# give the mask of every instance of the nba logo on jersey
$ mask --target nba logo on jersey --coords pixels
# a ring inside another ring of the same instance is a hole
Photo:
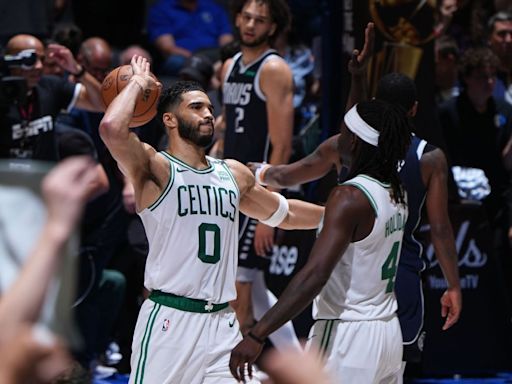
[[[166,319],[165,319],[162,326],[162,331],[167,331],[169,327],[170,323],[170,320]]]

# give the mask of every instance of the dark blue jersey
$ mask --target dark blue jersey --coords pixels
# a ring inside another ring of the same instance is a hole
[[[422,210],[426,199],[427,189],[423,182],[421,171],[421,159],[423,154],[436,148],[414,135],[399,175],[407,193],[407,198],[409,215],[405,227],[402,248],[399,261],[395,283],[395,292],[398,304],[397,314],[399,318],[404,345],[419,349],[416,345],[422,332],[424,315],[424,302],[420,272],[427,267],[427,260],[423,254],[423,246],[414,236],[420,222]],[[404,354],[404,360],[408,360],[407,354]]]
[[[227,73],[223,87],[223,101],[225,112],[226,130],[225,134],[224,153],[224,158],[232,158],[244,163],[251,161],[268,161],[270,154],[270,145],[268,131],[268,121],[265,95],[261,91],[259,84],[261,69],[265,61],[278,55],[274,50],[268,50],[251,63],[244,65],[242,61],[242,54],[239,53],[233,57],[233,61]]]
[[[399,174],[401,180],[407,192],[408,216],[404,233],[402,249],[399,264],[413,271],[420,271],[424,270],[426,266],[426,262],[422,255],[423,248],[421,243],[415,239],[414,234],[420,222],[422,209],[425,201],[427,190],[422,180],[420,160],[424,152],[427,142],[414,135],[403,165]]]

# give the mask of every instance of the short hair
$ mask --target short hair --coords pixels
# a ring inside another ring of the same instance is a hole
[[[512,21],[512,12],[506,11],[501,11],[494,14],[494,15],[489,18],[487,25],[488,30],[488,34],[489,36],[493,33],[495,24],[496,22],[511,21]]]
[[[291,13],[288,4],[285,0],[234,0],[233,2],[232,9],[233,17],[236,18],[237,14],[241,13],[244,6],[248,3],[252,1],[262,4],[266,4],[268,6],[269,12],[272,22],[276,24],[276,29],[273,35],[269,39],[271,43],[284,31],[285,31],[290,27],[291,21]]]
[[[174,109],[183,100],[182,95],[185,93],[193,91],[200,91],[206,93],[203,87],[198,83],[194,81],[187,81],[181,80],[176,82],[168,88],[163,91],[159,98],[157,109],[159,117],[164,113]]]
[[[489,66],[497,69],[500,65],[500,61],[498,57],[493,53],[491,49],[487,47],[482,46],[480,47],[470,48],[464,52],[460,60],[459,67],[460,74],[464,77],[471,75],[474,70],[482,67]]]
[[[409,111],[417,100],[417,92],[415,84],[413,80],[404,74],[396,72],[387,74],[381,78],[377,85],[376,98],[383,101],[396,105],[400,105],[405,111]]]

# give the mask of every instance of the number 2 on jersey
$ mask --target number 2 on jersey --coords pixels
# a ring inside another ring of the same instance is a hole
[[[399,254],[400,242],[394,242],[392,248],[381,269],[381,280],[388,280],[386,289],[386,293],[392,292],[394,287],[394,279],[396,274]]]
[[[217,263],[220,259],[220,229],[218,225],[214,224],[207,223],[203,223],[198,227],[199,240],[199,244],[198,257],[202,262],[206,263],[213,264]],[[213,254],[209,254],[206,252],[210,251],[211,252],[211,241],[213,235]],[[210,246],[209,249],[207,249],[207,239]],[[207,236],[209,232],[211,235]]]
[[[235,110],[236,115],[235,122],[235,133],[244,133],[244,128],[241,124],[241,123],[244,118],[244,109],[240,107],[236,107]]]

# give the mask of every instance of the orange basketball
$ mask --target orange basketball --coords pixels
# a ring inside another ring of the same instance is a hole
[[[133,74],[131,65],[124,65],[116,68],[107,75],[102,84],[101,91],[103,102],[107,108],[112,101],[121,91],[127,84]],[[131,128],[140,126],[150,121],[156,114],[158,99],[160,95],[160,88],[153,89],[147,89],[140,97],[137,101],[134,113],[131,121],[129,125]]]

